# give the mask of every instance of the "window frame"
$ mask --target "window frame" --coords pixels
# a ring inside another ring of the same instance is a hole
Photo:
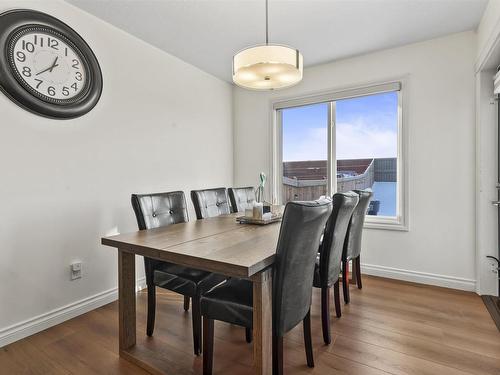
[[[323,103],[329,103],[327,132],[328,144],[327,177],[328,177],[327,192],[330,196],[335,191],[337,186],[335,149],[335,117],[336,101],[339,100],[389,92],[398,91],[398,134],[397,157],[397,198],[396,205],[397,217],[374,216],[366,215],[364,228],[405,231],[409,231],[409,221],[408,176],[409,172],[408,159],[408,133],[407,116],[408,102],[407,98],[408,86],[408,77],[389,80],[382,82],[341,89],[334,89],[324,92],[310,94],[297,97],[275,99],[270,101],[271,117],[271,149],[270,184],[272,203],[281,202],[282,188],[283,163],[282,158],[283,153],[282,134],[282,115],[281,110],[294,107]]]

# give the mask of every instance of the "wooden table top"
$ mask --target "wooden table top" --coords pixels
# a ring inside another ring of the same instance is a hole
[[[279,222],[261,226],[236,223],[236,217],[242,215],[237,213],[212,218],[171,225],[166,227],[116,235],[102,238],[102,244],[140,255],[213,272],[217,272],[225,275],[248,278],[273,264],[280,226]]]

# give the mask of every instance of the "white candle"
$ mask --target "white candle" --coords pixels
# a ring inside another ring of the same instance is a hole
[[[256,202],[254,205],[253,210],[253,218],[259,220],[263,219],[262,218],[263,212],[263,203]]]

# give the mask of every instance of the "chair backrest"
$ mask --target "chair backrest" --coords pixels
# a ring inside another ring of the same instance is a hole
[[[332,213],[327,223],[322,243],[320,249],[320,259],[319,268],[322,287],[330,286],[338,280],[341,267],[341,262],[346,235],[352,215],[359,201],[358,195],[353,192],[337,193],[332,196],[333,204],[333,208]]]
[[[243,187],[241,188],[229,188],[228,193],[230,200],[232,208],[232,212],[243,212],[247,208],[252,208],[254,203],[256,200],[255,191],[253,187]]]
[[[332,210],[332,203],[330,199],[307,202],[287,202],[283,216],[277,247],[273,275],[273,332],[280,337],[297,325],[306,315],[310,308],[312,292],[314,270],[316,257],[321,235]]]
[[[141,230],[161,227],[177,223],[188,222],[189,220],[187,206],[184,193],[181,191],[170,192],[146,194],[132,194],[131,199],[132,205],[135,213],[139,229]]]
[[[203,219],[211,217],[215,217],[224,214],[230,214],[230,206],[226,188],[213,188],[215,189],[195,190],[191,191],[191,197],[196,213],[197,219]]]
[[[367,189],[363,190],[353,190],[359,197],[359,202],[352,215],[346,237],[344,244],[343,259],[345,260],[354,259],[359,256],[361,251],[362,233],[366,215],[373,193],[371,189]]]

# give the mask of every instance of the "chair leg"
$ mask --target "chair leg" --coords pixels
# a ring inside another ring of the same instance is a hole
[[[200,296],[193,296],[192,299],[192,320],[193,336],[194,354],[198,356],[201,354],[201,338],[202,332],[201,321],[200,300]]]
[[[247,343],[251,343],[253,340],[253,333],[251,328],[245,328],[246,337],[246,341]]]
[[[347,305],[350,301],[349,288],[349,261],[343,261],[342,264],[342,280],[343,290],[344,300]]]
[[[187,311],[189,310],[190,302],[190,297],[188,296],[184,296],[184,310]]]
[[[311,368],[314,367],[314,363],[312,343],[311,330],[310,309],[306,316],[303,320],[303,326],[304,342],[306,354],[307,364],[307,366]]]
[[[357,285],[357,270],[355,265],[355,261],[353,258],[352,263],[352,269],[350,269],[350,279],[349,281],[350,285]]]
[[[273,375],[283,375],[283,337],[281,336],[275,336],[273,333],[272,346],[272,362],[273,372],[272,370]]]
[[[337,280],[337,281],[334,285],[334,299],[336,315],[339,319],[341,316],[341,312],[340,295],[340,291],[339,280]]]
[[[214,333],[214,320],[203,317],[203,375],[212,375],[213,361],[213,355]]]
[[[358,289],[362,289],[361,270],[360,256],[358,256],[355,261],[356,274],[357,284]]]
[[[155,285],[153,284],[152,284],[147,286],[148,305],[147,308],[147,331],[146,329],[147,336],[152,336],[153,334],[155,322],[156,295]]]
[[[322,324],[323,338],[326,345],[328,345],[331,343],[330,324],[330,314],[329,310],[330,300],[330,287],[321,287],[321,312]]]

